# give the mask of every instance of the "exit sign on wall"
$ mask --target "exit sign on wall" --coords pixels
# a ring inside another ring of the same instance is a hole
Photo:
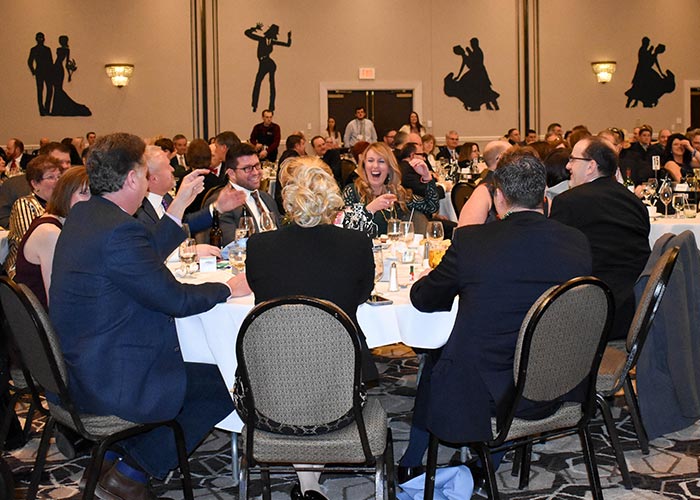
[[[375,78],[375,68],[359,68],[359,79],[362,80],[374,80]]]

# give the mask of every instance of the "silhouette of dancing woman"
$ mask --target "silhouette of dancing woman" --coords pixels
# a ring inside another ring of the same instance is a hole
[[[270,56],[275,45],[287,47],[291,47],[291,31],[288,32],[288,39],[286,43],[277,40],[279,32],[279,26],[272,24],[263,34],[262,29],[262,23],[257,23],[256,26],[245,30],[244,34],[249,38],[258,42],[257,55],[259,62],[259,66],[253,89],[252,98],[252,106],[253,112],[257,111],[260,90],[260,86],[265,76],[269,73],[270,99],[268,110],[275,111],[275,99],[276,95],[275,82],[276,63],[272,60]]]

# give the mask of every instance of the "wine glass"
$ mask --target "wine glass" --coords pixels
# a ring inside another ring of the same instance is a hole
[[[399,230],[401,237],[406,243],[408,246],[412,243],[414,239],[415,233],[414,223],[411,221],[402,221],[400,224],[400,230]]]
[[[229,248],[229,262],[232,268],[232,269],[236,269],[237,273],[243,272],[245,268],[246,254],[246,247],[236,243],[236,244]]]
[[[271,231],[277,229],[276,225],[273,218],[269,212],[262,212],[260,220],[260,231],[263,232]]]
[[[185,273],[183,275],[192,274],[193,270],[193,266],[196,260],[196,240],[192,238],[186,238],[180,245],[178,249],[179,258],[181,263],[181,270]]]
[[[387,222],[387,235],[391,241],[397,241],[401,237],[401,233],[400,229],[401,225],[401,220],[394,218],[390,218]]]
[[[668,206],[671,202],[673,194],[672,188],[669,183],[664,183],[660,189],[658,193],[661,200],[665,207],[665,217],[668,218]]]
[[[250,216],[240,217],[238,224],[235,234],[236,241],[250,237],[255,231],[254,219]]]
[[[370,297],[370,301],[376,300],[376,297],[378,297],[376,290],[376,285],[378,281],[380,281],[383,276],[384,268],[383,254],[381,245],[373,246],[373,255],[375,267],[374,278],[374,286]]]
[[[428,221],[426,228],[426,237],[430,243],[434,243],[442,241],[444,238],[444,231],[443,227],[442,222],[438,221]]]
[[[680,218],[682,217],[685,204],[685,194],[677,193],[673,195],[672,205],[675,211],[675,218]]]

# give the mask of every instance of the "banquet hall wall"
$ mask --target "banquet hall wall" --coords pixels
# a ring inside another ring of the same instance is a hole
[[[4,3],[5,30],[0,31],[0,63],[4,70],[0,107],[3,111],[0,140],[16,135],[32,145],[41,137],[79,136],[92,129],[99,133],[125,129],[144,136],[184,132],[190,138],[198,132],[193,108],[197,100],[192,85],[191,8],[202,3],[216,7],[216,16],[209,19],[209,30],[218,34],[217,40],[208,42],[209,55],[218,54],[218,67],[209,63],[210,88],[218,87],[218,101],[210,91],[210,136],[218,129],[231,129],[246,135],[267,104],[268,84],[263,82],[258,112],[253,114],[249,99],[257,67],[256,44],[242,33],[257,22],[280,25],[280,41],[292,30],[292,47],[275,47],[271,57],[276,61],[277,105],[275,121],[281,125],[283,134],[300,129],[312,136],[323,127],[321,83],[359,84],[358,67],[376,68],[376,80],[362,84],[390,87],[417,81],[420,100],[416,105],[424,124],[432,123],[431,131],[441,138],[448,129],[457,129],[463,138],[474,137],[482,141],[501,135],[510,127],[524,127],[524,87],[521,0],[478,0],[462,2],[443,0],[357,0],[351,1],[207,0],[92,1],[36,0]],[[613,5],[602,0],[569,3],[558,0],[531,0],[531,122],[541,133],[550,121],[560,121],[567,127],[583,122],[593,129],[614,125],[629,128],[643,122],[685,130],[684,80],[700,80],[700,66],[689,63],[700,41],[697,25],[698,0],[620,0]],[[40,117],[37,109],[35,83],[27,67],[27,57],[37,31],[43,31],[54,56],[59,35],[69,35],[71,54],[79,66],[71,83],[64,82],[64,89],[76,101],[91,107],[92,117]],[[443,94],[443,78],[459,69],[461,61],[451,47],[468,44],[471,37],[479,38],[494,90],[500,93],[500,111],[467,112],[458,100]],[[625,108],[625,91],[630,87],[642,35],[650,37],[653,44],[664,43],[668,50],[658,58],[663,69],[671,69],[676,75],[676,91],[662,97],[657,108]],[[104,63],[127,62],[136,65],[130,85],[120,90],[111,85],[104,71]],[[617,70],[610,84],[597,84],[589,63],[609,59],[617,61]]]

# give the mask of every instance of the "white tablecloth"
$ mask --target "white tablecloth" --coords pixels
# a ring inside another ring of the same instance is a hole
[[[692,218],[693,219],[687,218],[677,219],[672,217],[670,218],[659,218],[651,221],[651,225],[649,237],[650,245],[652,248],[658,238],[667,233],[679,234],[684,231],[688,230],[694,233],[698,245],[700,245],[700,217]]]
[[[456,299],[451,311],[427,314],[419,312],[410,304],[409,287],[402,288],[399,292],[388,292],[388,283],[380,282],[377,288],[381,295],[392,300],[393,304],[380,306],[360,305],[357,313],[358,321],[370,348],[401,342],[411,346],[427,348],[438,347],[444,344],[449,336],[456,316],[457,304]],[[227,387],[233,388],[237,363],[235,351],[237,333],[244,319],[254,304],[254,296],[231,299],[202,314],[176,319],[177,330],[184,361],[214,364],[218,366]],[[210,273],[197,273],[193,276],[181,279],[184,283],[225,282],[231,275],[229,270]],[[240,432],[242,423],[235,411],[216,426],[234,432]],[[408,266],[400,265],[399,270],[399,284],[408,284]],[[416,277],[421,270],[420,265],[415,265]]]

